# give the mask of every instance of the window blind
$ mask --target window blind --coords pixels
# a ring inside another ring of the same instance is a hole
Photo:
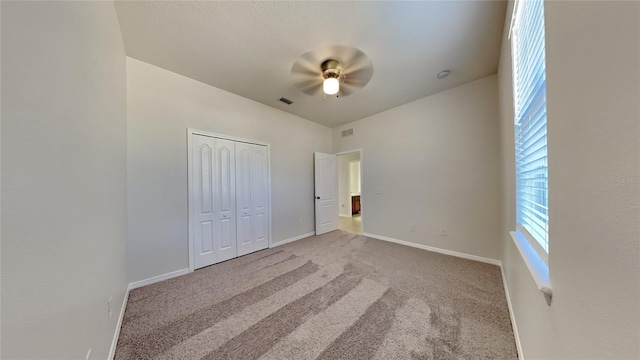
[[[514,123],[515,134],[517,221],[520,228],[527,237],[542,250],[541,254],[545,261],[549,243],[548,234],[548,188],[546,83],[545,51],[544,0],[518,0],[511,31],[512,45],[515,118]]]

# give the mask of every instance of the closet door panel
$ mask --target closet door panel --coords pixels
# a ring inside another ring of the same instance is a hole
[[[193,229],[194,263],[196,269],[217,262],[215,239],[214,220],[214,198],[215,178],[213,162],[215,143],[213,138],[201,136],[194,136],[192,146],[192,190],[191,210],[194,215],[193,220]]]
[[[268,247],[268,185],[268,161],[267,146],[252,145],[252,160],[253,176],[252,180],[253,212],[254,216],[253,223],[253,251],[264,249]]]
[[[251,145],[246,143],[236,142],[236,195],[237,217],[237,236],[238,256],[244,255],[248,253],[252,252],[252,219],[252,178]]]
[[[235,199],[236,186],[235,173],[235,145],[233,141],[219,139],[215,139],[215,175],[216,183],[214,195],[217,223],[216,230],[217,262],[228,260],[237,256],[236,240]]]

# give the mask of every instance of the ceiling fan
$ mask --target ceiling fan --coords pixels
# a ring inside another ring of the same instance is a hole
[[[373,65],[365,53],[358,49],[352,47],[335,45],[303,54],[292,66],[291,73],[294,85],[308,95],[316,95],[322,93],[326,95],[336,95],[336,97],[347,96],[366,86],[373,74]]]

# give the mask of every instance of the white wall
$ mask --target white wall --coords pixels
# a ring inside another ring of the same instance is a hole
[[[313,152],[331,152],[331,130],[318,124],[134,59],[128,58],[128,195],[129,224],[128,239],[128,260],[130,281],[137,281],[188,267],[187,159],[187,128],[191,128],[271,143],[272,211],[273,241],[276,242],[314,231]]]
[[[89,346],[93,348],[91,359],[107,359],[126,288],[126,58],[113,2],[3,2],[2,7],[2,280],[2,359],[85,359]],[[108,318],[107,301],[112,295],[114,316]]]
[[[640,243],[640,103],[640,2],[601,2],[589,1],[565,2],[547,1],[545,5],[547,70],[550,241],[549,270],[554,298],[551,308],[546,305],[508,232],[515,229],[515,195],[510,45],[507,36],[511,4],[508,9],[499,71],[503,183],[503,264],[525,359],[561,358],[639,359],[640,319]]]
[[[349,183],[350,191],[351,195],[360,195],[361,190],[360,189],[360,161],[353,161],[349,163]]]
[[[499,128],[497,105],[497,77],[493,75],[440,93],[420,99],[385,112],[333,129],[333,144],[335,152],[363,147],[362,196],[365,221],[364,232],[499,260],[500,193]],[[342,139],[341,130],[354,128],[354,135]],[[439,236],[442,227],[449,229],[447,237]],[[416,226],[415,232],[408,231],[411,224]]]
[[[360,159],[360,153],[351,153],[338,156],[338,179],[339,201],[339,214],[342,216],[351,217],[351,197],[350,170],[349,165],[350,161],[355,161]]]

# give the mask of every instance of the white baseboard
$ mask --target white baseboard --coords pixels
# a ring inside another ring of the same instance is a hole
[[[271,244],[271,248],[272,248],[303,239],[315,235],[315,232],[311,232],[304,234],[287,239],[280,241]]]
[[[156,276],[146,279],[130,283],[129,286],[129,290],[131,290],[152,284],[161,281],[187,274],[190,272],[188,268],[185,268],[168,273]]]
[[[458,257],[466,259],[473,260],[499,266],[501,265],[501,261],[499,260],[488,258],[478,256],[434,247],[402,240],[392,238],[363,232],[361,235],[377,239],[395,243],[425,250]]]
[[[343,214],[339,214],[340,217],[345,217],[350,218],[353,216],[351,215]]]
[[[514,335],[519,360],[523,360],[524,359],[520,340],[517,328],[516,321],[511,301],[506,278],[502,264],[501,263],[500,268],[503,282],[503,286],[505,293],[506,298]]]
[[[108,358],[109,360],[113,360],[114,358],[118,340],[120,331],[122,324],[125,311],[128,300],[130,290],[129,286],[126,291],[119,316],[111,346]]]

